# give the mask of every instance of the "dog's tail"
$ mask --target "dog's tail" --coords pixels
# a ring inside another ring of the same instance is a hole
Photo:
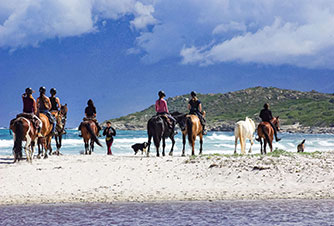
[[[303,144],[304,144],[306,140],[305,139],[300,143]]]

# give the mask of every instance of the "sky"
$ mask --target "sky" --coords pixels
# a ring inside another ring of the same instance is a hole
[[[62,104],[67,103],[69,109],[67,127],[77,127],[84,116],[84,109],[89,98],[94,100],[97,110],[97,119],[102,121],[142,110],[155,103],[159,90],[164,90],[168,97],[186,94],[194,90],[200,93],[223,93],[258,86],[268,86],[305,91],[313,90],[334,94],[334,0],[208,0],[204,1],[194,0],[63,0],[0,0],[0,126],[8,127],[9,121],[22,111],[21,95],[28,86],[37,92],[32,95],[37,99],[39,86],[45,86],[48,90],[55,88]]]

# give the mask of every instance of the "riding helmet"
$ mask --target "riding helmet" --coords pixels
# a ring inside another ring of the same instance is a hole
[[[32,94],[33,92],[32,88],[28,87],[30,88],[26,88],[25,91],[25,93],[28,95]]]
[[[46,92],[46,88],[43,86],[39,88],[39,92],[41,93],[45,93]]]
[[[263,107],[266,109],[269,109],[269,104],[267,103],[265,103]]]
[[[191,94],[192,97],[196,97],[197,95],[195,91],[192,91]]]
[[[162,91],[159,91],[158,96],[161,98],[166,96],[164,91],[160,90]]]
[[[53,95],[57,94],[56,93],[56,89],[55,88],[51,88],[50,90],[50,94]]]

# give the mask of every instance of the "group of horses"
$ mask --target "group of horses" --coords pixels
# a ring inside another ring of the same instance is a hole
[[[22,142],[25,141],[26,142],[24,148],[28,162],[32,162],[35,145],[38,144],[38,153],[37,157],[40,158],[41,156],[48,157],[48,150],[49,154],[55,154],[59,155],[62,144],[62,136],[64,132],[66,122],[67,114],[67,104],[61,105],[60,110],[51,112],[55,118],[56,122],[56,129],[57,133],[54,135],[56,143],[57,150],[54,152],[52,152],[51,142],[52,138],[52,128],[53,126],[50,122],[48,117],[43,113],[38,114],[39,118],[42,122],[41,133],[42,137],[38,137],[38,132],[32,118],[26,117],[22,114],[18,115],[18,117],[11,122],[10,129],[13,133],[14,145],[13,150],[14,158],[14,162],[18,161],[22,159]]]

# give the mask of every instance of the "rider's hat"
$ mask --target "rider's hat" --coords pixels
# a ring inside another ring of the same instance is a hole
[[[50,90],[50,94],[53,95],[55,95],[57,91],[56,90],[55,88],[51,88]]]
[[[29,87],[25,89],[25,93],[28,95],[32,94],[34,91],[33,92],[32,88]]]
[[[266,109],[269,109],[269,104],[267,103],[265,103],[263,107]]]
[[[45,93],[46,92],[46,88],[43,86],[39,88],[39,92],[41,93]]]
[[[162,90],[158,92],[158,96],[161,98],[166,96],[164,90],[163,92]]]
[[[192,97],[196,97],[197,95],[195,91],[192,91],[191,94]]]

